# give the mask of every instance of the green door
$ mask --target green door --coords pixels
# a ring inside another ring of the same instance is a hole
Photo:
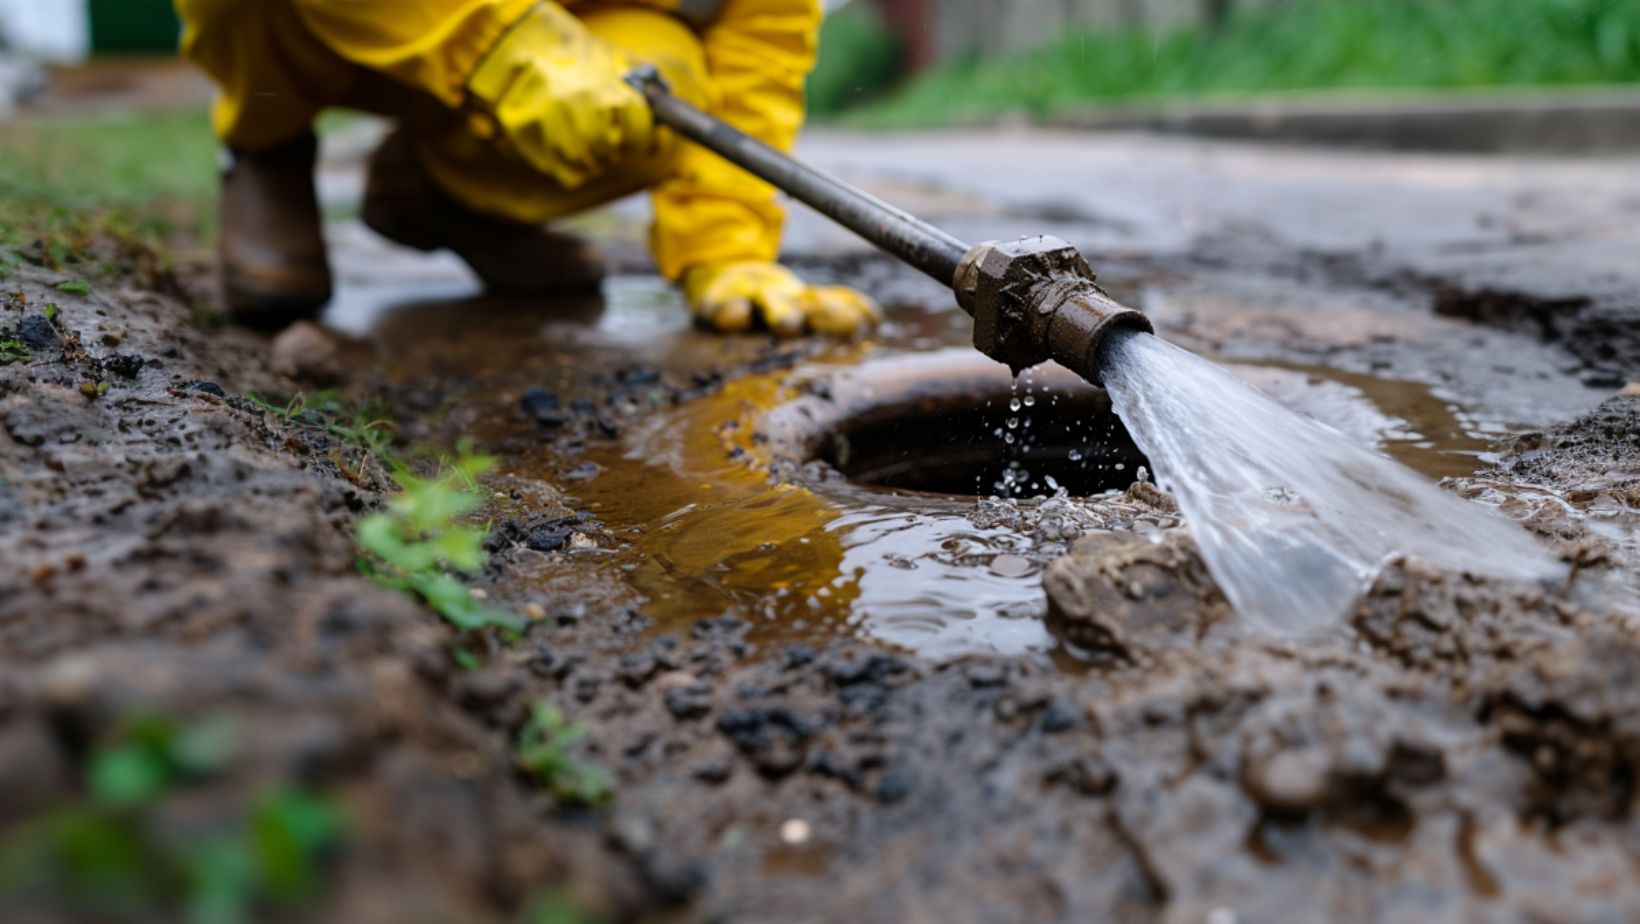
[[[94,53],[172,53],[176,50],[180,27],[171,0],[88,0],[91,44]]]

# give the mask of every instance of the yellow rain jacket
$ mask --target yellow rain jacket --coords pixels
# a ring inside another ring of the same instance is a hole
[[[424,160],[441,187],[476,210],[525,222],[544,222],[647,187],[654,201],[652,250],[663,275],[678,280],[690,267],[747,261],[772,262],[777,258],[783,215],[771,187],[694,145],[671,144],[578,188],[567,188],[529,167],[526,146],[539,142],[473,110],[468,84],[489,50],[542,0],[175,0],[185,26],[182,51],[212,76],[222,91],[213,116],[218,135],[230,146],[253,150],[288,142],[308,132],[321,109],[339,104],[403,118],[416,136]],[[638,60],[658,65],[678,93],[779,149],[790,150],[803,121],[803,82],[813,63],[822,11],[819,0],[630,0],[621,3],[567,0],[561,4],[597,36]]]

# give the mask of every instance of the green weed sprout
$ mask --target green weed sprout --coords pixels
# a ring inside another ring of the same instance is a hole
[[[482,503],[475,479],[493,464],[488,457],[464,452],[433,479],[423,479],[400,470],[392,475],[401,490],[388,501],[388,511],[363,518],[356,529],[361,571],[381,586],[416,594],[459,630],[468,631],[493,627],[516,633],[524,627],[524,619],[474,598],[460,575],[476,573],[484,564],[484,528],[460,525],[457,521]]]
[[[580,723],[570,724],[560,710],[548,702],[540,701],[533,706],[531,716],[519,736],[514,750],[518,764],[552,791],[557,798],[567,803],[588,806],[602,806],[612,798],[613,782],[609,773],[601,767],[579,760],[572,750],[587,734],[587,728]]]

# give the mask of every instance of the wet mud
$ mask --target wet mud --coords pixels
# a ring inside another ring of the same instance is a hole
[[[1182,263],[1115,260],[1109,284],[1177,340],[1234,363],[1259,387],[1523,522],[1575,568],[1569,586],[1513,585],[1393,563],[1345,625],[1316,638],[1270,642],[1241,632],[1178,516],[1094,390],[1041,369],[1016,382],[967,358],[965,319],[883,260],[814,261],[810,273],[869,284],[891,307],[883,336],[851,345],[711,337],[689,329],[674,295],[648,276],[616,276],[603,297],[574,304],[346,291],[328,329],[298,328],[275,341],[197,327],[182,299],[138,285],[65,296],[55,275],[26,265],[5,282],[0,328],[32,337],[29,361],[0,366],[0,828],[85,791],[84,755],[136,712],[234,716],[243,731],[242,757],[200,791],[205,816],[275,782],[301,784],[337,802],[349,823],[309,919],[512,921],[547,889],[601,920],[1127,921],[1626,920],[1640,914],[1633,797],[1640,760],[1640,609],[1634,601],[1640,481],[1640,397],[1613,396],[1605,366],[1491,319],[1433,312],[1423,295]],[[328,387],[384,403],[398,448],[452,447],[464,437],[499,461],[485,481],[489,562],[476,584],[489,600],[531,617],[518,637],[454,631],[422,607],[359,576],[352,529],[390,487],[376,458],[328,431],[281,419],[242,394],[287,397]],[[510,745],[543,699],[592,730],[574,752],[613,774],[607,808],[570,808],[517,768]],[[44,899],[15,912],[54,921],[62,909]],[[1326,325],[1311,316],[1314,292],[1329,298]],[[906,461],[938,461],[930,481]]]

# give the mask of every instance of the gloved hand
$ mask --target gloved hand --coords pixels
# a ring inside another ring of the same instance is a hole
[[[738,262],[694,267],[686,272],[682,280],[691,309],[700,324],[723,333],[749,330],[757,319],[778,336],[795,336],[807,331],[845,337],[881,321],[881,311],[870,298],[846,286],[809,286],[782,265],[759,262]]]
[[[550,176],[567,189],[577,189],[595,178],[625,156],[647,152],[656,143],[652,115],[642,95],[621,79],[634,65],[624,52],[590,34],[582,23],[556,3],[542,2],[503,35],[483,58],[468,80],[467,89],[475,103],[489,115],[503,139],[537,170]]]

